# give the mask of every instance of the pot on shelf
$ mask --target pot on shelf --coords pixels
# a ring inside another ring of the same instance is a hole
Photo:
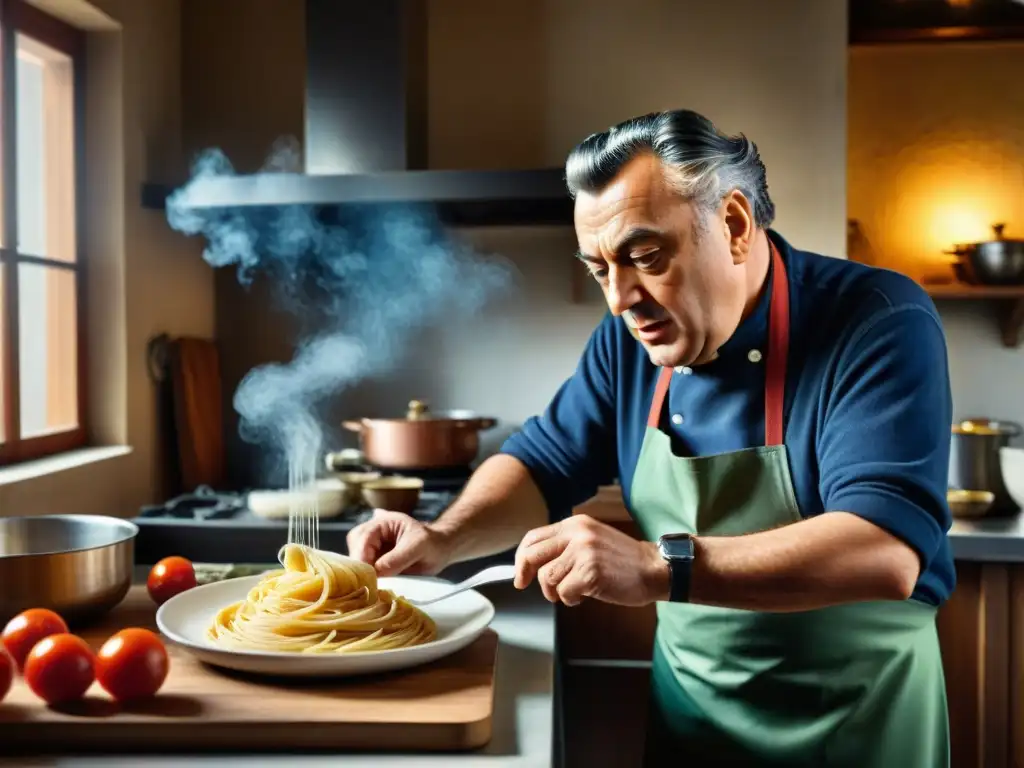
[[[992,227],[994,235],[994,240],[967,244],[959,244],[946,253],[958,257],[958,261],[954,266],[954,270],[960,279],[971,284],[992,285],[1024,285],[1024,240],[1016,239],[1008,239],[1004,237],[1005,224],[996,224]]]
[[[1010,514],[1021,509],[1008,492],[1004,480],[1001,464],[1000,449],[1007,446],[1011,438],[1021,434],[1021,427],[1014,423],[983,419],[968,419],[953,425],[948,480],[949,488],[964,491],[988,491],[995,495],[987,514]]]
[[[453,468],[469,466],[477,457],[480,445],[479,432],[494,427],[497,423],[496,419],[461,410],[431,413],[424,401],[412,400],[404,418],[367,418],[342,422],[345,428],[360,435],[361,447],[366,463],[375,468],[400,470]]]

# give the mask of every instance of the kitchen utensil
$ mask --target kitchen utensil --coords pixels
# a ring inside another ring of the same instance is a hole
[[[987,419],[971,418],[953,425],[950,452],[948,486],[952,489],[978,491],[991,491],[995,496],[989,514],[997,515],[1013,513],[1020,508],[1006,490],[1001,468],[999,449],[1006,446],[1011,438],[1021,433],[1021,427],[1014,423]]]
[[[424,481],[418,478],[402,477],[384,477],[364,482],[361,487],[362,498],[368,507],[410,514],[415,510],[424,486]]]
[[[196,753],[230,750],[244,755],[270,751],[282,754],[310,751],[391,750],[446,751],[477,748],[489,741],[492,732],[497,634],[489,628],[465,648],[432,663],[390,675],[334,680],[284,680],[226,673],[202,663],[187,650],[169,641],[170,671],[161,691],[152,699],[118,705],[96,684],[83,699],[65,707],[46,707],[19,677],[0,707],[0,741],[4,754],[79,753],[109,754],[115,743],[117,751]],[[126,627],[156,628],[156,608],[143,585],[136,585],[121,604],[81,635],[95,649],[115,632]]]
[[[361,471],[365,463],[365,458],[361,450],[349,448],[336,452],[332,452],[325,455],[325,465],[328,471],[337,473],[344,472],[348,472]]]
[[[984,516],[990,509],[995,499],[995,494],[990,491],[981,491],[950,489],[947,493],[947,500],[952,516],[958,518],[975,518]]]
[[[1024,508],[1024,448],[1002,447],[999,452],[1000,456],[1001,473],[1009,495],[1019,507]]]
[[[346,487],[342,481],[334,478],[318,479],[312,487],[305,489],[273,489],[252,491],[247,494],[247,506],[254,515],[267,519],[287,519],[291,510],[316,509],[320,518],[330,518],[338,516],[344,510]]]
[[[240,651],[221,648],[207,641],[206,633],[213,616],[224,606],[243,599],[263,576],[256,575],[207,584],[181,593],[161,605],[156,615],[157,625],[164,635],[187,650],[197,659],[218,666],[245,672],[294,677],[341,677],[406,669],[442,658],[466,647],[484,632],[494,617],[494,605],[478,592],[468,591],[425,609],[437,625],[437,640],[406,648],[345,654],[327,653],[302,654],[282,652]],[[406,598],[427,599],[451,590],[451,582],[439,579],[397,576],[379,578],[379,586]]]
[[[479,451],[479,432],[494,427],[497,423],[496,419],[477,415],[470,411],[460,410],[431,413],[424,401],[412,400],[409,405],[405,418],[368,418],[342,422],[345,428],[360,435],[362,451],[368,464],[381,469],[419,469],[468,466],[475,460]]]
[[[347,507],[358,505],[362,500],[362,491],[364,484],[370,481],[379,479],[382,473],[376,472],[340,472],[335,476],[342,484],[344,488],[344,500]]]
[[[471,589],[487,584],[514,580],[516,567],[512,565],[497,565],[485,569],[455,585],[449,591],[429,597],[416,599],[406,598],[410,603],[419,606],[429,605],[449,598]]]
[[[108,611],[122,601],[130,586],[134,559],[134,543],[139,529],[134,523],[114,517],[85,515],[44,515],[38,516],[0,518],[0,626],[25,609],[37,607],[48,608],[57,612],[70,624],[84,623]]]
[[[964,267],[965,276],[970,283],[989,285],[1017,285],[1024,284],[1024,240],[1016,239],[1006,239],[1004,236],[1005,224],[993,224],[994,239],[989,241],[956,245],[953,250],[945,253],[957,256]]]

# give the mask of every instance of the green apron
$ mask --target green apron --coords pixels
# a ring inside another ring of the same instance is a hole
[[[651,682],[651,697],[645,765],[842,766],[852,768],[933,768],[949,766],[948,725],[944,679],[936,628],[936,609],[917,600],[847,604],[799,613],[769,613],[676,603],[659,603]],[[783,442],[783,406],[789,333],[788,282],[783,259],[772,244],[773,273],[765,395],[766,445],[702,458],[676,456],[659,424],[673,370],[661,370],[629,498],[633,514],[648,541],[671,531],[720,536],[759,532],[801,520]]]

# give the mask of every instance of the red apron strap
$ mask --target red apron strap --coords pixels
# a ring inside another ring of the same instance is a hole
[[[765,384],[765,445],[770,446],[784,444],[784,400],[790,327],[788,277],[785,265],[775,244],[769,240],[773,272],[772,294],[770,298],[768,351]],[[668,366],[660,371],[648,415],[647,426],[659,428],[662,410],[674,370]]]
[[[673,369],[669,367],[661,369],[656,385],[648,417],[647,425],[650,427],[658,428],[660,423],[660,418],[665,398],[667,394],[673,373]]]
[[[769,239],[774,273],[769,318],[769,344],[766,367],[765,392],[765,442],[766,446],[781,445],[784,439],[784,399],[790,324],[788,278],[785,265],[776,246]]]

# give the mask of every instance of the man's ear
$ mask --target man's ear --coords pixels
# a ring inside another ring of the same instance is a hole
[[[753,208],[750,202],[740,190],[732,190],[723,200],[721,208],[722,219],[726,228],[730,246],[730,250],[734,263],[738,265],[746,262],[754,242],[756,227]]]

